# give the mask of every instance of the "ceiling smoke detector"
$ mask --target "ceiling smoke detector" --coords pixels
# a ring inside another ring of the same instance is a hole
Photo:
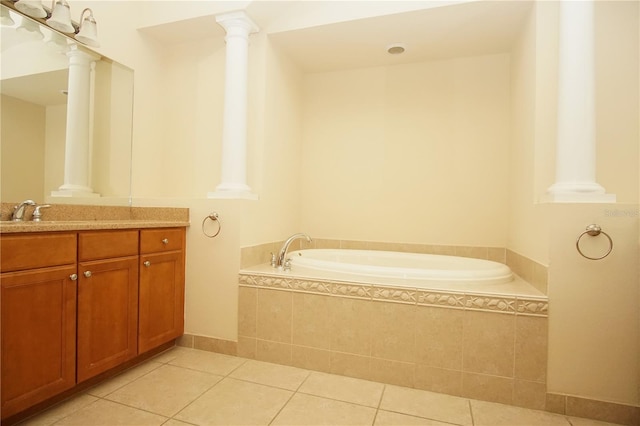
[[[406,51],[406,46],[402,43],[395,43],[388,46],[387,47],[387,51],[388,53],[394,55],[401,54]]]

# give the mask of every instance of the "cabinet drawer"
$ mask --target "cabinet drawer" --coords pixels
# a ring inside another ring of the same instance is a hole
[[[130,256],[138,254],[138,230],[120,230],[116,231],[104,231],[82,232],[79,235],[78,252],[80,261],[94,260]]]
[[[163,228],[159,229],[145,229],[140,231],[140,254],[163,252],[180,250],[184,249],[184,238],[185,232],[184,228]]]
[[[76,263],[77,244],[76,233],[51,233],[47,234],[9,235],[0,236],[0,271],[5,272],[73,264]]]

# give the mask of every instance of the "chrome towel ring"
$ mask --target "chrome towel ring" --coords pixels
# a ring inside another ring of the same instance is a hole
[[[202,222],[202,231],[204,235],[210,238],[214,238],[215,237],[220,233],[221,229],[221,222],[219,218],[219,214],[216,212],[212,212],[212,213],[205,217]],[[205,229],[205,224],[207,220],[210,220],[216,222],[218,226],[217,231],[213,234],[208,234]]]
[[[611,252],[613,248],[613,242],[611,237],[607,233],[603,231],[599,225],[595,224],[589,224],[586,228],[578,237],[576,241],[576,246],[577,250],[581,255],[587,259],[592,260],[599,260],[603,259],[608,256]],[[603,255],[599,257],[591,257],[584,254],[580,248],[580,239],[586,234],[592,236],[597,236],[601,234],[605,235],[609,241],[609,248],[607,252]]]

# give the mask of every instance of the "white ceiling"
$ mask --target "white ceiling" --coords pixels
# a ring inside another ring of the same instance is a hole
[[[270,39],[281,48],[306,72],[317,72],[415,62],[429,60],[509,52],[533,3],[528,1],[482,1],[463,3],[396,14],[368,18],[270,34]],[[398,42],[405,44],[407,48],[402,55],[391,55],[386,52],[386,46]]]
[[[302,2],[276,1],[254,2],[254,7],[247,12],[268,35],[275,45],[281,49],[306,73],[397,64],[440,59],[508,52],[532,7],[532,1],[442,1],[436,2],[397,2],[377,3],[373,1],[351,2]],[[207,15],[144,28],[140,31],[165,43],[180,43],[207,38],[223,39],[225,31],[215,21],[215,15]],[[62,73],[43,74],[28,83],[20,78],[8,78],[10,73],[3,72],[2,92],[6,94],[28,93],[29,100],[44,105],[67,102],[59,90],[66,88],[65,77]],[[12,64],[8,59],[11,35],[3,27],[2,45],[4,64]],[[391,55],[386,52],[387,46],[398,41],[405,44],[408,50],[400,55]],[[384,11],[381,6],[409,11],[373,16]],[[53,83],[53,89],[45,93],[37,81]],[[322,6],[330,12],[320,17]],[[21,41],[21,50],[27,44]],[[358,20],[358,16],[370,16]],[[283,28],[297,28],[290,30],[280,30]]]
[[[7,79],[2,80],[1,85],[1,94],[20,99],[32,103],[43,106],[67,104],[67,95],[61,92],[68,89],[68,69],[60,70],[35,74]]]
[[[265,0],[251,2],[245,11],[270,38],[278,46],[307,73],[404,63],[447,58],[508,52],[532,7],[533,1],[525,0],[492,1],[460,0],[398,0],[284,1]],[[139,28],[140,32],[150,36],[165,44],[179,44],[207,38],[224,38],[224,30],[216,22],[214,14]],[[386,51],[387,45],[398,42],[406,43],[407,51],[401,55],[389,55]],[[157,9],[163,3],[153,3]]]
[[[29,20],[25,19],[10,10],[10,15],[14,21],[14,26],[2,26],[0,34],[2,57],[0,64],[0,88],[2,94],[40,105],[44,106],[51,105],[66,104],[68,97],[60,92],[68,88],[68,60],[64,52],[68,42],[63,38],[56,37],[54,32]],[[26,24],[33,25],[39,29],[35,32],[24,31],[20,27]],[[53,39],[61,44],[52,43]]]

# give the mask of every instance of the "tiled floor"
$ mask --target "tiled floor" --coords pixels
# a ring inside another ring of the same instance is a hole
[[[528,426],[605,426],[605,423],[485,402],[322,373],[191,349],[176,347],[81,394],[23,423],[27,425],[165,425],[169,426],[192,425],[455,425]]]

